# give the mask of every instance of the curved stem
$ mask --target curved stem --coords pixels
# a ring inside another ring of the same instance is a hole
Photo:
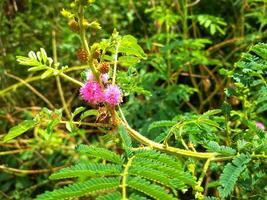
[[[209,159],[213,158],[217,155],[219,154],[215,153],[209,153],[195,152],[182,149],[164,145],[159,143],[157,143],[145,137],[138,132],[133,129],[126,123],[119,118],[120,123],[123,124],[130,135],[131,137],[135,139],[141,143],[150,147],[157,150],[170,153],[175,155],[182,156],[180,155],[184,156],[193,157],[203,159]]]
[[[122,176],[122,186],[121,184],[122,190],[122,200],[127,200],[127,194],[126,190],[127,186],[127,179],[129,167],[131,166],[132,160],[134,159],[134,155],[133,157],[129,158],[127,164],[125,166]]]

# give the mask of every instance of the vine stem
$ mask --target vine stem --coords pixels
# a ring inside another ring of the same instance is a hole
[[[121,184],[122,190],[122,200],[126,200],[128,199],[127,196],[126,187],[127,189],[127,179],[129,168],[131,165],[133,158],[134,160],[134,155],[133,157],[129,158],[127,164],[125,166],[122,176],[122,186]]]

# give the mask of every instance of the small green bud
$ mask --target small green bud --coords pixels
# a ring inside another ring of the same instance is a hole
[[[100,24],[96,21],[94,21],[90,23],[89,26],[90,27],[97,30],[101,29],[101,28]]]
[[[75,15],[70,12],[64,9],[63,8],[61,12],[62,16],[63,16],[70,19],[74,17],[74,16]]]

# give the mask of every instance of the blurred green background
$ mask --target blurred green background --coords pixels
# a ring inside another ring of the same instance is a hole
[[[147,55],[147,59],[128,71],[126,75],[133,77],[130,81],[134,82],[146,92],[140,93],[126,94],[123,105],[127,118],[132,126],[150,138],[156,137],[158,132],[148,132],[148,125],[155,120],[171,119],[177,115],[189,112],[198,113],[220,106],[225,99],[224,88],[232,84],[231,80],[219,74],[221,68],[231,69],[240,56],[241,52],[245,51],[253,44],[266,41],[266,26],[267,22],[266,1],[262,0],[222,0],[218,1],[202,0],[191,1],[187,0],[97,0],[86,12],[86,16],[90,19],[99,21],[102,27],[100,31],[88,33],[88,37],[91,44],[104,38],[108,38],[115,28],[122,35],[131,34],[137,38]],[[75,66],[83,65],[76,58],[76,52],[80,45],[79,37],[69,29],[67,20],[60,15],[60,11],[64,8],[69,7],[70,2],[66,0],[48,0],[44,1],[32,0],[1,0],[0,5],[0,130],[1,137],[13,126],[25,119],[29,119],[37,113],[41,107],[47,107],[53,109],[62,107],[58,93],[55,79],[33,81],[26,85],[22,81],[30,79],[37,74],[27,72],[26,68],[17,64],[15,55],[21,55],[26,56],[29,51],[37,51],[41,48],[45,48],[48,55],[52,56],[52,31],[56,33],[58,60],[62,65]],[[29,133],[20,140],[9,144],[0,144],[0,152],[25,148],[31,148],[20,153],[0,154],[0,165],[5,165],[14,169],[33,169],[50,168],[71,162],[76,159],[72,148],[75,144],[92,142],[96,141],[104,143],[105,139],[96,134],[91,134],[85,131],[71,136],[64,134],[64,127],[59,127],[49,144],[40,138],[34,138],[35,133]],[[47,189],[51,189],[54,185],[47,180],[48,173],[26,173],[4,170],[0,168],[0,198],[5,199],[29,199]],[[64,95],[69,108],[72,112],[78,106],[85,105],[81,100],[76,86],[62,80]],[[241,106],[237,97],[233,97],[229,101],[232,106],[237,108]],[[80,80],[80,70],[75,70],[70,75]],[[33,88],[44,96],[48,103],[29,88]],[[63,111],[63,117],[67,117]]]

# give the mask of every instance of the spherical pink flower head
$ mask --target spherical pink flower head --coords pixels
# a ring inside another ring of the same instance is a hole
[[[85,72],[86,76],[86,80],[89,81],[95,81],[95,78],[93,72],[90,70],[88,70]],[[109,77],[108,73],[104,73],[106,74],[101,74],[100,77],[103,82],[103,83],[107,83],[107,82],[109,78]]]
[[[104,73],[106,74],[101,74],[101,80],[104,82],[102,83],[107,83],[109,78],[109,77],[108,73]]]
[[[122,92],[120,88],[118,87],[120,86],[114,85],[108,85],[106,89],[104,94],[105,102],[112,106],[114,106],[119,105],[122,101]]]
[[[260,122],[256,122],[256,126],[260,129],[265,130],[265,128],[264,124]]]
[[[100,84],[98,82],[92,81],[88,81],[82,88],[81,86],[80,93],[83,99],[89,103],[94,104],[96,104],[100,102],[103,102],[104,98],[104,94]]]
[[[89,81],[94,81],[94,76],[91,70],[88,70],[84,73],[86,73],[86,80]]]

